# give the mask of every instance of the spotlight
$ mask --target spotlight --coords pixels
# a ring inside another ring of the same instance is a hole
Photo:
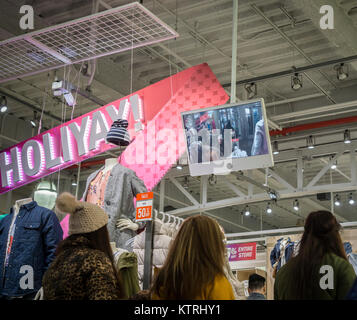
[[[299,203],[297,199],[295,199],[293,206],[293,207],[295,211],[299,211]]]
[[[267,204],[267,209],[266,210],[267,214],[271,214],[272,213],[272,209],[271,208],[270,203]]]
[[[77,186],[77,183],[76,182],[72,182],[72,186]]]
[[[302,88],[302,75],[300,75],[297,73],[295,73],[291,78],[291,88],[296,91]]]
[[[185,180],[183,185],[184,189],[188,189],[189,187],[188,181],[188,177],[186,175]]]
[[[30,120],[31,125],[34,127],[38,126],[37,125],[35,121],[36,120]]]
[[[335,196],[335,197],[334,201],[335,199],[334,203],[336,206],[340,206],[341,204],[340,199],[337,193]]]
[[[337,75],[337,79],[341,81],[342,81],[349,77],[347,68],[344,64],[344,63],[339,64],[341,65],[337,65],[333,68],[336,70]]]
[[[250,99],[254,98],[257,94],[257,87],[256,83],[245,84],[245,89],[247,92],[248,99]]]
[[[184,168],[180,165],[177,165],[176,168],[178,170],[182,170]]]
[[[331,165],[331,167],[330,168],[334,170],[338,169],[337,168],[337,160],[335,160]],[[330,157],[330,161],[332,158],[333,157]]]
[[[347,128],[344,132],[344,143],[346,144],[350,144],[351,142],[350,132]]]
[[[209,184],[211,185],[215,185],[217,182],[217,177],[213,174],[211,174],[208,179]]]
[[[7,102],[7,100],[5,96],[2,96],[1,98],[0,107],[0,111],[1,113],[5,113],[8,109]]]
[[[245,209],[245,214],[244,212],[245,216],[249,216],[250,215],[249,206],[247,205]]]
[[[273,154],[275,155],[279,154],[278,143],[279,142],[275,141],[273,143]]]
[[[307,139],[307,145],[308,149],[313,149],[314,147],[314,140],[312,135],[310,135]]]
[[[269,189],[268,194],[271,200],[276,200],[278,199],[278,195],[277,192],[273,191],[275,190],[270,190]]]
[[[352,193],[350,193],[349,198],[349,203],[350,205],[354,205],[355,203],[355,201],[354,201]]]

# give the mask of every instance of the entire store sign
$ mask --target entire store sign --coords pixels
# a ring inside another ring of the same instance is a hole
[[[228,251],[229,257],[229,261],[238,261],[251,260],[255,260],[256,258],[256,245],[255,241],[250,243],[241,243],[229,244],[226,246]]]
[[[127,119],[129,123],[128,131],[133,142],[127,147],[121,156],[121,164],[135,171],[138,177],[142,179],[149,191],[155,186],[186,150],[185,137],[182,129],[180,113],[186,111],[224,104],[228,100],[228,96],[207,64],[205,63],[185,70],[127,96],[117,100],[11,147],[0,152],[0,195],[80,162],[118,146],[105,142],[106,135],[113,121],[119,118]]]
[[[153,192],[147,192],[145,193],[141,193],[137,194],[136,199],[136,221],[143,221],[152,220],[153,199]]]

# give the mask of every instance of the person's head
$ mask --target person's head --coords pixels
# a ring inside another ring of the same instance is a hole
[[[108,217],[107,213],[100,207],[92,203],[77,201],[74,196],[69,193],[65,192],[57,197],[56,202],[56,210],[61,212],[70,214],[69,222],[68,239],[74,240],[79,237],[84,237],[89,240],[89,247],[104,252],[111,262],[115,276],[118,282],[121,291],[122,293],[121,281],[119,273],[116,270],[114,265],[113,252],[110,243],[108,231],[107,229]],[[67,245],[67,242],[63,241],[57,246],[56,255],[59,255],[64,250]]]
[[[305,222],[303,235],[301,239],[299,251],[298,255],[290,260],[293,266],[295,290],[298,299],[308,299],[309,297],[308,292],[311,292],[311,289],[319,285],[319,283],[313,283],[309,280],[312,279],[313,275],[319,272],[318,268],[321,267],[322,258],[327,254],[334,254],[346,260],[347,258],[339,232],[341,227],[333,214],[328,211],[317,211],[309,214]]]
[[[265,293],[265,278],[257,274],[253,274],[249,276],[248,286],[248,290],[250,294],[255,292],[256,293],[266,294]]]
[[[208,285],[213,282],[217,275],[224,275],[225,251],[224,236],[217,222],[211,218],[203,215],[197,215],[191,217],[184,221],[170,247],[169,253],[163,266],[158,273],[151,288],[151,292],[166,299],[194,299],[200,296]]]

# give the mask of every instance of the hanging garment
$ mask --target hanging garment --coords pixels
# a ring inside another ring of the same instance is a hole
[[[55,251],[58,243],[62,240],[63,234],[59,221],[54,212],[46,208],[37,205],[36,201],[33,201],[20,207],[20,209],[15,220],[13,221],[14,211],[12,208],[10,214],[0,221],[0,295],[12,297],[23,296],[35,293],[41,288],[43,275],[55,257]],[[29,285],[29,288],[23,287],[20,283],[20,278],[32,271],[33,277],[33,287]],[[9,233],[12,221],[14,226],[10,246],[7,245]]]
[[[134,203],[134,199],[138,193],[147,192],[147,188],[142,180],[138,178],[134,171],[125,167],[118,163],[114,166],[110,172],[107,184],[105,189],[104,196],[103,208],[109,216],[108,229],[110,241],[115,242],[117,247],[132,251],[132,246],[125,243],[132,238],[138,233],[128,229],[121,231],[116,227],[118,219],[127,218],[135,222],[135,217],[136,211]],[[104,166],[89,176],[87,180],[87,184],[82,199],[86,201],[90,184],[104,168]],[[144,228],[145,224],[144,222],[139,223],[139,232]]]
[[[276,270],[277,271],[284,265],[285,265],[288,260],[293,256],[294,248],[294,242],[292,242],[289,236],[288,238],[280,238],[275,245],[271,252],[270,257],[271,266],[274,268],[276,263],[277,263]]]
[[[351,264],[357,276],[357,254],[353,253],[352,250],[352,246],[350,242],[344,242],[344,249],[349,261]]]
[[[136,254],[133,252],[123,252],[117,260],[116,265],[117,270],[120,272],[123,284],[123,289],[125,293],[125,296],[127,299],[138,293],[140,289],[138,275],[138,263]]]
[[[154,222],[153,233],[153,240],[152,263],[152,274],[154,274],[154,268],[161,268],[165,262],[169,249],[170,244],[173,238],[164,233],[167,227],[161,220],[155,218]],[[146,232],[144,231],[138,235],[134,237],[133,250],[136,253],[138,261],[138,268],[139,282],[141,286],[143,282],[144,268],[145,242],[145,236]]]

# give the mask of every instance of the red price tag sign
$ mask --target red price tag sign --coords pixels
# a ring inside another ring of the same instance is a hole
[[[144,193],[141,193],[137,195],[136,200],[136,221],[143,221],[152,220],[152,216],[153,198],[153,192],[148,192]]]

